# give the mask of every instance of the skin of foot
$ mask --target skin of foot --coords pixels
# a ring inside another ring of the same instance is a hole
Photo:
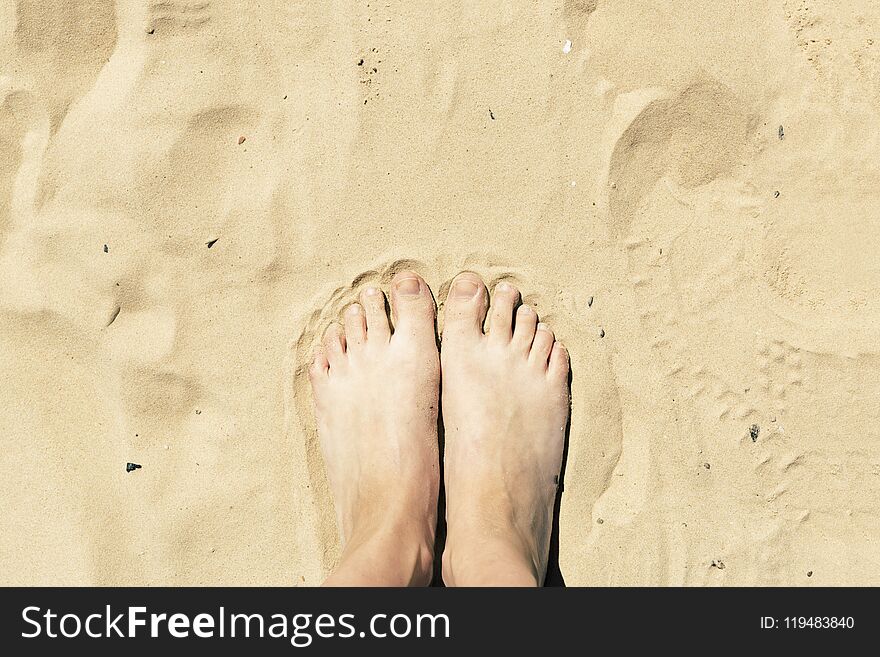
[[[541,585],[546,572],[553,515],[570,405],[568,378],[570,358],[549,327],[538,322],[537,312],[528,305],[519,305],[520,292],[507,282],[496,285],[490,307],[488,290],[478,275],[465,272],[455,278],[445,303],[441,353],[442,381],[442,413],[445,436],[444,470],[446,498],[447,538],[442,563],[443,581],[450,586],[511,585]],[[483,330],[488,309],[488,332]]]
[[[426,283],[416,272],[408,271],[397,273],[389,285],[393,331],[387,314],[385,295],[376,286],[362,290],[359,300],[344,311],[344,326],[333,324],[327,329],[310,370],[319,438],[343,543],[343,555],[325,585],[425,585],[431,578],[439,483],[438,428],[440,369],[436,338],[434,300]]]

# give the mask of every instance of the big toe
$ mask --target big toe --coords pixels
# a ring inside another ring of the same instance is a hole
[[[394,333],[395,339],[410,338],[435,342],[435,304],[427,283],[416,273],[412,271],[402,271],[395,275],[391,284],[391,305],[394,324]]]
[[[444,323],[443,334],[444,340],[475,339],[483,335],[483,326],[486,315],[488,297],[485,285],[479,276],[471,272],[464,272],[455,277],[450,288],[444,307]]]

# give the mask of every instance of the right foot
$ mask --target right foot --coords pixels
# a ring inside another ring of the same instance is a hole
[[[401,272],[392,280],[390,297],[395,326],[391,332],[382,291],[368,287],[345,312],[345,327],[330,325],[310,370],[320,442],[344,545],[342,559],[326,584],[427,584],[431,576],[439,478],[437,435],[439,364],[435,333],[435,306],[427,283],[413,272]]]
[[[567,352],[546,325],[538,323],[535,310],[525,304],[517,309],[519,290],[504,282],[496,285],[487,334],[482,330],[490,298],[482,280],[474,273],[461,273],[454,281],[446,301],[441,353],[442,371],[442,411],[445,429],[445,467],[447,538],[443,561],[443,578],[448,585],[540,585],[546,572],[553,513],[561,467],[569,405]]]

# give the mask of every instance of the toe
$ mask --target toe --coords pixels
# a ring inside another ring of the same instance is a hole
[[[554,341],[554,334],[547,324],[539,322],[529,355],[529,361],[541,367],[546,368],[548,360]]]
[[[336,323],[332,323],[327,329],[324,334],[323,341],[323,351],[328,361],[330,370],[340,367],[344,363],[346,358],[345,351],[345,337],[342,327]]]
[[[538,317],[536,311],[530,306],[526,305],[522,305],[517,309],[512,341],[513,346],[522,352],[527,353],[531,347],[534,339]]]
[[[394,324],[394,337],[406,339],[412,338],[427,341],[435,345],[435,308],[433,298],[425,281],[417,273],[410,271],[404,271],[398,273],[391,282],[391,305]]]
[[[563,379],[567,377],[569,370],[569,356],[567,350],[563,344],[556,342],[553,346],[551,352],[549,362],[548,372],[550,376],[559,379]]]
[[[366,323],[363,308],[360,304],[354,303],[345,310],[344,322],[346,346],[349,351],[356,350],[366,341]]]
[[[446,300],[444,310],[444,323],[443,336],[445,340],[475,339],[484,335],[482,330],[487,308],[487,292],[482,280],[478,275],[470,272],[465,272],[458,275],[453,281]]]
[[[507,344],[512,339],[514,309],[520,297],[519,291],[513,286],[503,280],[496,285],[492,299],[489,314],[489,337],[492,342]]]
[[[387,342],[390,337],[390,329],[385,301],[385,297],[382,291],[375,287],[368,287],[361,293],[361,303],[365,314],[367,330],[367,340],[371,342],[374,341],[382,341]]]
[[[309,369],[309,375],[313,384],[326,378],[329,370],[329,362],[324,351],[322,346],[319,345],[315,350],[313,361]]]

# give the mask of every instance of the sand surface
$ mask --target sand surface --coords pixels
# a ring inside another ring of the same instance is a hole
[[[0,9],[0,584],[317,584],[326,575],[339,550],[302,367],[316,337],[365,283],[385,282],[404,265],[424,274],[441,304],[450,279],[463,268],[516,283],[572,351],[573,411],[559,527],[559,568],[567,584],[744,585],[880,584],[880,6],[867,0],[461,2],[261,2],[98,0],[2,0]]]

